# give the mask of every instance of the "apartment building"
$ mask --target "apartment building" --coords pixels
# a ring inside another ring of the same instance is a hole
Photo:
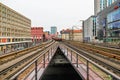
[[[31,30],[32,41],[36,43],[39,43],[42,39],[43,41],[43,36],[44,32],[43,31],[43,27],[32,27]]]
[[[22,15],[14,10],[1,3],[0,4],[0,52],[3,51],[5,52],[7,50],[11,50],[16,49],[20,47],[28,47],[30,42],[31,42],[31,20]]]
[[[67,30],[62,30],[61,33],[61,38],[67,40],[71,40],[78,41],[82,42],[83,40],[83,36],[81,28],[80,30],[76,30],[66,29]]]
[[[61,38],[66,40],[70,40],[70,34],[71,30],[69,29],[64,30],[64,28],[61,32],[60,30],[61,36]]]

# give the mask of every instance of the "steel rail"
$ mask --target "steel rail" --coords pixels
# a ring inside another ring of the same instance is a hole
[[[35,53],[33,53],[32,55],[28,56],[28,57],[18,62],[16,64],[12,64],[11,66],[8,66],[7,68],[1,71],[0,71],[0,75],[5,74],[10,70],[12,70],[14,68],[20,65],[20,64],[23,64],[23,62],[27,62],[27,60],[30,60],[32,56],[32,57],[35,56]],[[41,47],[45,49],[46,48],[49,47],[51,44],[47,46]],[[41,49],[36,52],[37,53],[39,54],[40,51],[41,51]],[[36,54],[37,55],[37,54]],[[25,63],[24,63],[25,64]]]
[[[26,66],[22,69],[17,72],[15,72],[15,74],[8,76],[7,79],[13,80],[14,79],[19,75],[31,65],[34,63],[36,62],[34,61],[36,61],[40,58],[45,54],[46,54],[47,51],[51,49],[51,47],[54,47],[52,46],[49,47],[43,51],[39,53],[41,54],[39,55],[35,58],[31,61],[33,62],[28,63],[27,66]],[[56,47],[55,52],[57,48],[58,47]]]
[[[108,64],[103,62],[105,61],[101,61],[96,58],[87,54],[90,54],[88,52],[75,47],[69,44],[66,44],[64,46],[66,45],[66,47],[72,50],[80,56],[84,58],[85,60],[89,60],[88,61],[96,66],[107,73],[113,76],[119,80],[120,78],[120,76],[116,75],[119,74],[120,74],[120,69],[117,68],[117,69],[112,66],[112,64]],[[117,70],[117,74],[110,71],[111,70],[113,71],[113,68],[116,72]],[[105,66],[108,68],[103,67]],[[109,68],[110,70],[108,70]]]
[[[50,42],[46,43],[35,46],[29,48],[16,52],[15,52],[8,54],[0,56],[0,65],[2,65],[14,59],[22,56],[27,53],[32,52],[30,51],[36,50],[42,46],[47,45],[45,44],[50,44],[48,43]]]
[[[65,41],[66,42],[76,46],[80,46],[78,47],[85,48],[91,50],[95,52],[97,52],[102,55],[107,56],[107,57],[115,59],[119,61],[120,59],[120,50],[110,49],[109,48],[105,48],[98,46],[88,44],[77,42],[74,41],[70,43],[71,42]],[[78,45],[76,45],[76,44],[77,44]],[[82,46],[81,47],[81,45],[82,45]],[[112,52],[112,53],[111,54],[111,52]]]

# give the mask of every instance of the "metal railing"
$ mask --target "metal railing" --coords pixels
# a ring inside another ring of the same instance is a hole
[[[90,77],[89,68],[90,70],[89,65],[90,64],[92,64],[93,65],[102,71],[108,74],[108,76],[109,74],[112,79],[109,80],[120,80],[120,77],[114,73],[111,72],[107,69],[102,66],[101,66],[95,62],[84,56],[78,52],[71,48],[63,44],[61,44],[60,47],[63,52],[67,57],[69,57],[69,59],[71,62],[72,63],[73,59],[74,56],[75,58],[75,63],[72,64],[77,64],[76,65],[77,70],[79,66],[79,57],[84,58],[82,59],[86,60],[86,69],[87,67],[86,72],[86,77],[87,75],[86,80],[91,80],[89,79]],[[88,53],[82,50],[80,50],[81,52],[86,53]],[[74,54],[75,55],[72,54],[73,52]],[[84,77],[83,75],[82,77]],[[93,78],[92,80],[94,80]],[[80,74],[81,74],[81,73],[80,72]],[[97,73],[97,75],[98,75],[98,74]],[[100,76],[99,75],[99,77],[100,77]],[[69,56],[68,56],[68,55],[69,55]]]
[[[10,80],[17,80],[18,79],[20,74],[22,73],[28,68],[32,65],[34,64],[34,69],[35,73],[33,77],[34,78],[36,79],[34,80],[39,80],[37,79],[38,77],[38,72],[41,68],[45,68],[46,60],[47,58],[49,62],[50,60],[56,51],[58,47],[58,44],[55,44],[51,46],[50,47],[45,49],[45,50],[41,52],[40,51],[41,55],[34,59],[31,63],[27,64],[27,66],[26,66],[14,75],[15,76],[10,77]],[[41,62],[43,67],[40,67],[40,69],[38,69],[38,64],[39,66],[38,61],[40,58],[44,58],[43,59]],[[27,78],[30,74],[26,76]],[[47,54],[47,55],[46,56],[46,54]]]

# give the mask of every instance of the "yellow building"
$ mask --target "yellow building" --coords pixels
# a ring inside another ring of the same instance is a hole
[[[78,41],[82,42],[83,40],[82,30],[71,30],[70,35],[70,40]]]
[[[62,39],[69,40],[79,41],[82,42],[83,40],[82,30],[72,30],[66,29],[68,30],[63,30],[61,31],[61,35]]]
[[[70,30],[68,29],[64,30],[62,30],[61,33],[61,38],[66,40],[70,40]]]
[[[22,15],[10,8],[1,3],[0,4],[0,51],[4,51],[2,50],[6,51],[6,50],[14,48],[14,49],[20,47],[20,46],[24,47],[28,46],[28,43],[31,42],[31,20]]]

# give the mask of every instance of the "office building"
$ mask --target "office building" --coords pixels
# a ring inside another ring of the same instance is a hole
[[[100,0],[94,0],[94,13],[96,16],[99,11],[100,13]]]
[[[118,0],[107,0],[107,6],[109,6],[115,2],[116,1]]]
[[[52,26],[51,29],[51,34],[56,35],[57,35],[57,27],[56,26]]]
[[[11,50],[9,51],[16,49],[20,47],[24,47],[24,48],[29,46],[29,44],[31,41],[31,20],[22,15],[14,10],[1,3],[0,4],[0,52],[5,52]]]
[[[84,21],[83,32],[84,36],[83,34],[83,38],[84,42],[93,42],[97,39],[95,39],[97,35],[97,31],[95,30],[97,30],[96,23],[96,16],[90,16],[89,18]]]
[[[117,1],[111,4],[110,7],[108,7],[99,13],[98,12],[97,21],[97,27],[99,27],[98,34],[98,39],[103,40],[105,42],[115,44],[119,44],[120,42],[120,0],[117,0]]]
[[[97,13],[98,13],[111,5],[116,1],[118,0],[94,0],[94,14],[97,15]]]

